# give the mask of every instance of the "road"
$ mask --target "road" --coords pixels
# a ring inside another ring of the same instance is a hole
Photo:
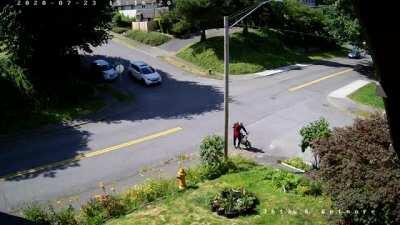
[[[110,108],[111,116],[102,121],[93,121],[78,127],[66,127],[61,131],[23,136],[14,140],[0,143],[0,189],[0,211],[11,212],[29,202],[35,201],[43,202],[76,197],[80,202],[98,192],[98,183],[102,182],[117,186],[120,190],[146,179],[139,174],[151,166],[168,164],[169,160],[180,154],[197,152],[200,141],[204,136],[215,133],[223,134],[223,81],[193,76],[150,55],[144,51],[132,49],[113,41],[106,45],[95,49],[95,54],[122,61],[131,60],[143,60],[159,70],[165,80],[161,86],[145,87],[124,76],[114,84],[116,88],[135,95],[135,101]],[[327,94],[357,79],[366,79],[363,75],[351,69],[357,61],[342,59],[335,62],[319,62],[304,68],[270,76],[248,79],[232,78],[231,87],[230,121],[242,121],[250,132],[250,139],[258,151],[254,153],[260,158],[278,157],[283,158],[298,156],[311,160],[311,154],[302,154],[298,146],[300,139],[297,131],[304,125],[323,116],[334,126],[343,126],[352,122],[353,116],[337,109],[328,103]],[[9,174],[58,162],[64,162],[57,167],[45,167],[33,173],[28,172],[17,176],[3,177]]]

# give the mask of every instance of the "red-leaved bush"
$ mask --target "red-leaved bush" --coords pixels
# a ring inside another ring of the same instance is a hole
[[[365,120],[357,119],[351,127],[335,128],[331,136],[319,139],[313,143],[314,151],[320,156],[320,169],[317,175],[327,183],[327,192],[331,195],[335,208],[342,210],[350,210],[350,213],[346,213],[342,214],[342,223],[347,224],[374,225],[381,224],[400,225],[400,161],[394,151],[390,146],[390,141],[389,128],[386,120],[382,115],[376,114]]]

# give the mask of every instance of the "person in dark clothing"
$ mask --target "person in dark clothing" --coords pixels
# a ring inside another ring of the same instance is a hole
[[[243,123],[236,122],[233,127],[233,143],[235,148],[239,148],[240,150],[240,144],[243,137],[242,132],[241,134],[242,129],[246,134],[248,133],[243,124]]]

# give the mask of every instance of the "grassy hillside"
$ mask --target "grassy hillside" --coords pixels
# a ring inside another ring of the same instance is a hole
[[[277,32],[269,30],[270,31],[254,31],[245,36],[240,32],[232,34],[230,40],[230,74],[240,74],[253,73],[282,66],[323,58],[336,56],[338,52],[326,52],[314,53],[311,55],[302,53],[300,50],[292,49],[287,46],[283,43],[283,35]],[[177,56],[198,66],[206,70],[211,69],[216,72],[223,73],[223,63],[224,57],[223,50],[223,37],[219,36],[210,38],[203,42],[199,42],[180,51]]]

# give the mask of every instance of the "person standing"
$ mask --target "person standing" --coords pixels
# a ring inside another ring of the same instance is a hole
[[[237,144],[236,144],[239,139],[240,133],[240,129],[239,125],[240,126],[239,122],[235,122],[233,126],[233,140],[234,148],[236,149],[238,144],[239,146],[240,144],[241,143]]]
[[[241,133],[242,129],[246,134],[248,133],[243,124],[243,123],[236,122],[233,126],[233,139],[234,147],[240,149],[241,139],[242,141],[243,135]]]

